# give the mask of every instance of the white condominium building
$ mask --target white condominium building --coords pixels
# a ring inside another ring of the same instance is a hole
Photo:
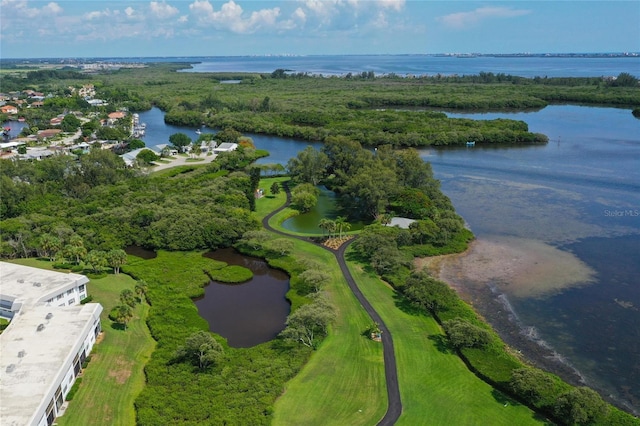
[[[101,330],[100,317],[102,306],[96,303],[78,304],[86,296],[88,279],[82,275],[43,270],[4,262],[0,262],[0,316],[12,321],[0,336],[0,425],[5,426],[31,425],[44,426],[52,425],[56,417],[62,414],[64,400],[81,370],[82,364],[91,351]]]

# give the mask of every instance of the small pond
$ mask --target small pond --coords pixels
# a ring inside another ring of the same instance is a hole
[[[261,259],[242,255],[232,249],[221,249],[205,254],[205,256],[232,265],[238,265],[250,269],[254,275],[252,279],[245,283],[232,285],[211,281],[205,288],[204,297],[194,300],[200,315],[209,323],[210,330],[226,338],[230,347],[251,347],[272,340],[284,329],[286,319],[290,311],[290,304],[285,297],[289,287],[289,276],[282,271],[271,268]]]
[[[124,250],[128,255],[132,255],[146,260],[153,259],[157,257],[157,253],[151,249],[147,249],[143,247],[134,245],[126,246]]]
[[[332,191],[323,186],[319,186],[320,193],[316,206],[308,212],[291,217],[286,220],[282,223],[282,227],[290,231],[303,233],[316,234],[321,234],[325,232],[318,225],[322,218],[335,220],[338,216],[351,217],[348,212],[340,208],[337,195]],[[362,229],[365,223],[361,221],[350,221],[349,222],[351,226],[350,230],[357,230]]]

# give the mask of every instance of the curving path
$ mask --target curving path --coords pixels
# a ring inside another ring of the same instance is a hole
[[[388,398],[388,407],[384,417],[378,422],[377,426],[389,426],[395,424],[402,412],[402,405],[399,388],[396,361],[392,336],[385,323],[360,290],[347,267],[344,254],[347,248],[353,240],[342,245],[338,250],[333,250],[324,246],[320,246],[334,253],[341,270],[351,290],[370,317],[378,324],[382,334],[383,353],[386,383]],[[310,239],[303,237],[292,235],[273,228],[268,223],[271,217],[285,208],[289,205],[291,200],[289,189],[285,182],[283,185],[287,196],[285,204],[281,207],[268,214],[262,221],[263,227],[268,230],[277,234],[295,238],[314,244]]]

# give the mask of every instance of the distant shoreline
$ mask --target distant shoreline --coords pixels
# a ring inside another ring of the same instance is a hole
[[[152,56],[98,57],[70,57],[66,56],[56,57],[45,57],[1,58],[0,63],[10,63],[18,61],[37,62],[44,62],[54,60],[59,64],[68,63],[82,63],[86,61],[133,60],[145,60],[156,59],[167,63],[174,59],[178,62],[182,62],[187,59],[232,58],[284,58],[289,57],[293,58],[300,57],[356,57],[397,56],[405,57],[410,56],[439,57],[475,57],[536,58],[640,58],[640,52],[620,52],[564,53],[491,53],[457,52],[455,53],[391,53],[369,54],[315,54],[311,55],[293,54],[236,55],[206,56]]]

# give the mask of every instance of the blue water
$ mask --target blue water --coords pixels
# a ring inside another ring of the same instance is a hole
[[[506,295],[522,326],[535,330],[540,340],[562,356],[563,362],[578,372],[588,384],[630,410],[640,411],[640,121],[623,109],[554,105],[537,112],[517,113],[447,114],[453,117],[488,119],[503,117],[527,121],[531,131],[547,134],[551,140],[547,145],[516,148],[482,147],[455,149],[422,149],[422,157],[431,163],[442,188],[479,238],[512,237],[543,242],[573,254],[595,272],[594,281],[542,297],[521,298]]]
[[[181,60],[197,62],[189,72],[247,72],[270,73],[277,69],[285,69],[295,73],[303,73],[329,75],[344,75],[348,73],[358,73],[372,71],[377,75],[394,73],[401,76],[412,75],[472,75],[484,72],[502,73],[526,77],[585,77],[616,76],[624,71],[640,78],[640,57],[590,58],[544,57],[476,57],[470,58],[444,57],[425,55],[359,55],[337,56],[273,56],[181,58]]]

